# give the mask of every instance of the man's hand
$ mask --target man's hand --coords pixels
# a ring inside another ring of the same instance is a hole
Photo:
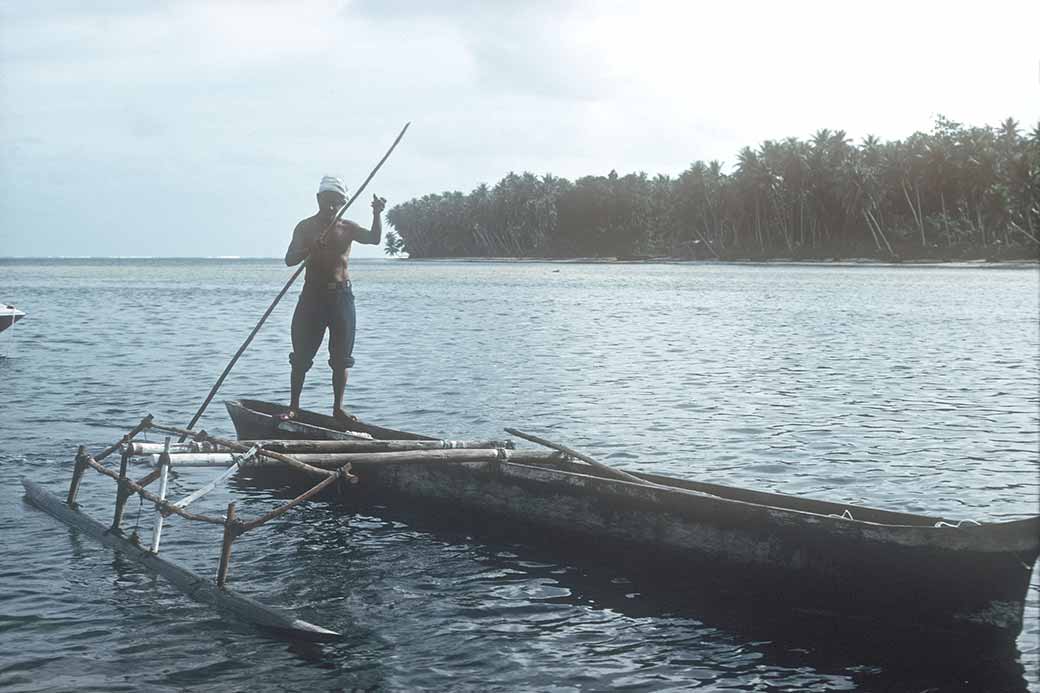
[[[377,215],[381,214],[386,204],[386,199],[380,197],[376,195],[373,195],[373,199],[371,203],[373,213]]]

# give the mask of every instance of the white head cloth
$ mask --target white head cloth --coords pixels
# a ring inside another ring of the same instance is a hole
[[[346,189],[341,179],[331,176],[324,176],[319,184],[318,193],[329,191],[336,192],[346,197]]]

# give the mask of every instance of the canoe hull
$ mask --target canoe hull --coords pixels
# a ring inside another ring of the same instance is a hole
[[[379,494],[386,503],[403,500],[465,509],[476,515],[552,531],[534,533],[534,540],[568,534],[575,544],[594,539],[602,553],[613,554],[621,564],[648,560],[695,574],[710,565],[730,582],[736,573],[742,588],[757,587],[801,607],[850,612],[872,618],[891,615],[927,624],[931,628],[1013,640],[1021,630],[1025,596],[1036,551],[1027,544],[1040,533],[1040,524],[1031,521],[1004,532],[1003,551],[992,544],[992,533],[950,528],[918,527],[890,528],[718,499],[656,490],[638,485],[533,466],[487,463],[458,465],[356,466],[354,472],[362,479],[354,494]]]
[[[526,541],[548,543],[571,539],[573,546],[594,545],[595,551],[624,566],[634,563],[658,565],[670,575],[716,576],[721,583],[808,609],[839,612],[852,617],[947,631],[953,635],[1001,641],[1013,640],[1021,630],[1025,596],[1033,565],[1040,550],[1040,518],[986,526],[936,527],[937,518],[854,507],[648,475],[638,475],[671,488],[660,488],[600,477],[588,466],[567,462],[520,464],[508,462],[353,465],[360,483],[349,492],[364,503],[435,507],[439,515],[464,513],[476,521],[515,526]]]

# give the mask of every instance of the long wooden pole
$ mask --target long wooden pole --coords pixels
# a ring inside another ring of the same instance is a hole
[[[308,453],[326,453],[381,452],[415,450],[452,449],[480,449],[501,448],[512,449],[513,443],[509,440],[377,440],[315,440],[268,439],[264,440],[238,440],[241,445],[252,445],[287,454]],[[190,441],[171,446],[170,454],[223,455],[227,453],[218,446]],[[159,454],[163,451],[163,445],[156,443],[131,443],[126,448],[131,457],[140,457]]]
[[[381,452],[313,453],[292,453],[292,459],[315,468],[334,470],[346,464],[376,465],[385,464],[418,464],[477,463],[506,461],[523,464],[549,462],[560,459],[564,456],[553,451],[533,450],[512,451],[503,448],[497,449],[413,450]],[[174,469],[185,467],[237,467],[237,461],[231,453],[184,453],[170,456]],[[241,466],[246,469],[268,469],[289,466],[279,459],[270,457],[270,451],[263,449],[257,452],[257,458]]]
[[[166,500],[166,496],[168,488],[170,461],[169,449],[170,443],[170,437],[166,436],[164,446],[164,451],[160,456],[160,482],[159,493],[160,503],[156,504],[155,520],[151,550],[152,553],[158,554],[163,526],[165,518],[162,505]]]
[[[309,256],[304,260],[282,288],[223,371],[186,428],[191,430],[201,417],[228,375],[241,356],[251,343],[274,309],[307,265]],[[403,137],[411,122],[405,124],[389,149],[354,194],[336,214],[319,238],[319,241],[331,230],[346,210],[358,197],[389,157]],[[186,439],[182,435],[180,443]]]
[[[619,479],[643,485],[660,487],[660,485],[641,478],[619,469],[603,464],[588,456],[560,444],[529,434],[520,431],[516,429],[507,427],[505,431],[511,434],[524,439],[559,451],[569,456],[585,462],[605,473]]]

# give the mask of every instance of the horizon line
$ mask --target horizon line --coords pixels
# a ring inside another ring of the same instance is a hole
[[[241,256],[233,255],[199,256],[164,255],[155,256],[135,255],[128,256],[124,255],[63,255],[59,256],[11,255],[0,255],[0,260],[145,260],[149,259],[192,260],[284,260],[278,256]],[[377,257],[353,256],[351,260],[383,260],[394,259],[389,257]]]

